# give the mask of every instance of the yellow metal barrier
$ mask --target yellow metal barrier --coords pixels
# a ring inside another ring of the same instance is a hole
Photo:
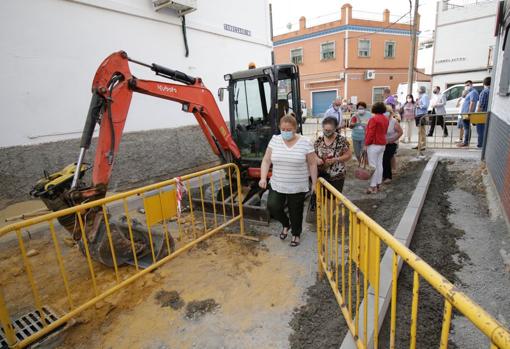
[[[510,332],[501,324],[425,262],[369,217],[353,204],[324,179],[319,179],[316,189],[317,199],[317,235],[319,275],[326,275],[351,333],[358,348],[367,348],[369,343],[368,330],[369,306],[373,315],[373,347],[378,349],[379,329],[379,309],[381,242],[392,252],[392,268],[390,322],[390,348],[395,348],[397,305],[397,285],[399,264],[403,262],[414,270],[413,294],[411,312],[410,347],[415,349],[417,328],[420,281],[424,280],[440,294],[445,304],[440,343],[430,344],[428,348],[436,347],[447,348],[452,312],[453,307],[460,312],[486,336],[491,344],[490,348],[510,349]],[[369,305],[369,288],[374,294],[373,301]],[[364,309],[359,310],[362,296]],[[359,324],[362,317],[363,323]]]
[[[474,124],[485,124],[488,112],[475,112],[473,113],[435,114],[427,114],[421,117],[418,128],[418,143],[419,147],[428,148],[457,148],[457,144],[464,138],[464,129],[457,126],[465,118],[469,119],[470,124],[469,131],[470,133],[468,146],[476,146],[476,138],[477,136]],[[418,149],[418,152],[421,153],[422,149]],[[432,130],[433,136],[429,136]]]
[[[242,197],[239,168],[233,164],[225,164],[217,167],[117,194],[98,200],[9,225],[0,229],[0,267],[2,271],[0,278],[0,323],[7,345],[14,348],[23,348],[64,325],[71,319],[106,297],[123,288],[228,226],[239,223],[240,235],[244,235],[243,210],[241,199],[234,205],[235,197]],[[94,240],[87,235],[91,222],[87,215],[94,211],[104,222],[113,269],[96,262],[90,246]],[[129,245],[123,249],[131,253],[133,266],[118,266],[120,258],[116,253],[120,251],[118,241],[112,238],[115,227],[112,221],[116,214],[122,216],[126,225],[124,236]],[[81,238],[81,251],[61,244],[69,234],[56,222],[57,218],[74,214],[76,221],[76,228]],[[35,305],[41,328],[26,335],[19,331],[19,321],[15,322],[15,317],[23,314]],[[204,199],[212,198],[215,203],[215,183],[223,200],[218,213],[214,204],[214,214],[206,214],[203,205]],[[39,251],[29,250],[32,240],[26,240],[35,233],[50,238]],[[57,320],[46,317],[48,305],[64,312]],[[144,238],[150,248],[150,254],[143,256],[139,255],[140,238]],[[179,213],[179,196],[189,206]],[[51,256],[56,261],[53,268],[41,255]],[[201,200],[192,199],[192,191],[199,191]],[[146,236],[135,236],[141,225]],[[204,191],[204,182],[212,186],[210,192]],[[8,268],[22,266],[18,271],[8,272]],[[156,245],[158,234],[162,246],[159,251]],[[59,277],[62,286],[55,287]],[[142,258],[149,262],[142,267]],[[232,179],[237,180],[237,185],[232,185]],[[202,207],[193,206],[201,201]],[[237,186],[237,193],[232,190]],[[25,275],[28,282],[23,281]],[[183,193],[185,187],[188,193]]]
[[[306,123],[303,123],[303,135],[309,138],[310,140],[315,141],[318,137],[322,135],[322,122],[323,118],[315,117],[308,118]],[[342,117],[345,126],[340,131],[341,134],[346,137],[348,136],[348,127],[350,120],[350,113],[344,113]]]

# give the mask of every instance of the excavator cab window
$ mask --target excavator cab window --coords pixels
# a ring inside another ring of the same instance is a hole
[[[280,118],[288,112],[295,112],[299,127],[298,132],[301,132],[301,125],[302,115],[299,90],[299,74],[296,65],[276,65],[267,67],[257,68],[226,75],[229,85],[230,126],[233,137],[241,152],[241,159],[245,165],[258,167],[272,136],[280,132],[278,126]]]
[[[241,152],[242,158],[251,159],[261,159],[263,156],[268,143],[272,135],[267,109],[270,104],[270,100],[271,90],[269,81],[262,79],[238,80],[234,85],[234,110],[235,128],[233,131],[233,136]]]

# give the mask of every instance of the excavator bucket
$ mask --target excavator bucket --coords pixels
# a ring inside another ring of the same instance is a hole
[[[131,218],[129,225],[126,216],[109,217],[107,226],[103,214],[96,214],[91,227],[87,233],[88,237],[87,241],[91,258],[109,267],[114,267],[113,258],[115,257],[116,264],[119,266],[127,264],[134,265],[133,250],[136,254],[139,267],[146,268],[155,261],[159,260],[166,256],[174,250],[175,242],[169,233],[170,250],[169,252],[165,242],[165,233],[158,229],[152,228],[150,232],[142,223],[135,218]],[[81,252],[85,255],[85,249],[83,239],[78,242]],[[132,245],[129,236],[133,233],[133,243]],[[110,245],[115,249],[113,254]]]
[[[247,203],[243,203],[243,213],[245,220],[264,225],[269,225],[270,220],[270,216],[267,208],[255,205],[251,205]],[[213,202],[209,200],[204,200],[203,202],[205,211],[209,213],[219,212],[221,212],[223,206],[223,202]],[[239,215],[239,208],[234,201],[234,208],[229,207],[227,211],[229,215]],[[194,198],[193,201],[195,205],[202,204],[201,200],[197,198]],[[230,206],[230,201],[226,203]]]
[[[231,189],[229,183],[223,187],[213,184],[202,190],[198,188],[192,190],[192,196],[193,206],[206,212],[214,214],[218,213],[221,214],[226,213],[226,215],[234,216],[239,214],[239,200],[242,200],[243,212],[245,219],[258,224],[269,225],[270,217],[267,207],[267,199],[268,191],[265,191],[255,186],[250,187],[246,186],[242,188],[242,197],[239,197],[237,187],[234,182]]]

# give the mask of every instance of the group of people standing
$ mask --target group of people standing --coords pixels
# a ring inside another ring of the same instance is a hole
[[[305,196],[310,189],[310,177],[313,191],[319,176],[325,179],[338,191],[342,193],[346,172],[345,163],[352,158],[351,148],[347,139],[338,131],[347,126],[343,118],[345,103],[337,98],[326,112],[322,124],[322,136],[318,137],[314,144],[297,133],[298,127],[295,117],[292,112],[282,117],[279,122],[280,134],[272,136],[261,165],[261,177],[258,186],[269,189],[267,205],[272,217],[282,223],[282,229],[278,236],[284,241],[290,232],[292,236],[290,245],[294,247],[300,244]],[[412,95],[408,95],[405,103],[400,107],[389,89],[384,90],[384,102],[375,102],[369,112],[366,102],[359,102],[352,114],[348,125],[352,130],[352,145],[356,157],[359,161],[366,155],[369,165],[376,169],[370,179],[366,193],[371,194],[382,190],[382,184],[391,184],[393,168],[397,165],[395,156],[400,138],[404,135],[403,142],[411,142],[413,122],[421,130],[417,149],[425,149],[425,118],[431,105],[437,118],[429,131],[429,135],[433,135],[435,123],[443,124],[443,133],[446,137],[448,133],[440,114],[445,114],[445,99],[440,93],[440,87],[434,87],[432,100],[427,96],[425,87],[420,86],[416,101]],[[485,89],[479,97],[471,81],[467,81],[464,99],[462,103],[462,113],[474,112],[478,101],[478,111],[486,111],[488,101],[490,78],[484,80]],[[469,119],[463,119],[464,138],[458,146],[467,146],[469,139]],[[483,130],[477,126],[480,141]],[[405,133],[400,125],[400,121],[405,126]]]
[[[292,235],[290,245],[294,247],[300,245],[305,195],[309,190],[309,177],[314,190],[319,174],[339,191],[343,190],[346,170],[345,163],[353,157],[347,139],[336,131],[340,128],[339,119],[333,116],[325,117],[322,123],[323,131],[323,136],[319,137],[313,145],[310,141],[297,133],[297,123],[294,115],[288,114],[280,119],[280,135],[273,135],[261,164],[261,178],[258,185],[264,189],[269,188],[267,206],[272,216],[282,224],[282,229],[279,235],[280,239],[285,240],[291,231]],[[270,182],[267,181],[271,164],[272,168]]]
[[[469,113],[476,112],[487,112],[490,92],[491,77],[486,77],[483,81],[483,90],[479,93],[473,86],[473,82],[469,80],[465,82],[465,89],[457,104],[460,108],[460,112],[458,120],[458,126],[463,132],[461,133],[459,141],[457,145],[459,147],[468,147],[471,135],[471,124],[469,116]],[[477,147],[482,149],[485,130],[485,124],[476,124],[477,137]]]
[[[292,236],[290,244],[293,247],[300,245],[305,195],[310,190],[309,179],[310,177],[313,191],[319,176],[326,180],[341,193],[343,189],[346,172],[345,163],[352,158],[352,153],[348,140],[339,131],[344,125],[341,111],[335,114],[341,105],[341,101],[337,105],[333,104],[332,110],[328,111],[322,122],[322,134],[313,144],[307,139],[297,133],[297,121],[291,113],[282,117],[279,124],[280,134],[272,137],[261,164],[261,177],[258,185],[264,189],[269,189],[267,205],[272,217],[282,223],[282,229],[279,234],[280,239],[285,240],[290,232]],[[391,160],[394,156],[398,140],[402,134],[402,130],[394,117],[393,108],[381,102],[374,104],[370,113],[364,101],[356,105],[356,113],[350,123],[353,133],[353,146],[358,159],[365,151],[369,162],[376,170],[370,181],[370,186],[366,193],[373,193],[381,190],[382,180],[391,181]],[[270,183],[267,182],[270,175]]]
[[[406,96],[406,102],[400,107],[400,112],[405,129],[403,142],[411,142],[413,120],[419,131],[418,145],[413,149],[425,150],[426,144],[426,137],[433,137],[436,125],[441,126],[443,131],[443,137],[448,137],[448,131],[445,120],[443,115],[447,114],[445,106],[446,104],[446,97],[442,94],[439,86],[434,86],[431,98],[427,95],[425,86],[420,86],[418,90],[418,97],[415,102],[414,96],[410,94]],[[459,139],[457,143],[457,147],[468,147],[471,136],[471,130],[470,113],[479,112],[487,112],[491,81],[491,77],[486,77],[483,82],[483,89],[480,94],[474,87],[471,79],[465,82],[465,88],[460,99],[457,100],[458,114],[458,118],[457,125],[459,129]],[[485,124],[476,124],[476,129],[478,137],[477,142],[477,147],[482,148],[485,128]],[[431,123],[428,133],[425,128],[427,123]]]
[[[397,115],[394,109],[395,107],[394,100],[388,97],[384,102],[374,103],[370,113],[366,112],[366,104],[362,102],[358,103],[365,107],[351,118],[350,126],[353,131],[353,145],[357,159],[360,160],[365,152],[368,162],[375,170],[371,178],[367,194],[375,193],[382,190],[381,184],[391,184],[393,171],[396,163],[395,155],[398,147],[398,143],[403,133],[403,131],[397,119]]]

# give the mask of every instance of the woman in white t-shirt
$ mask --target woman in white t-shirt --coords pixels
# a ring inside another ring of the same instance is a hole
[[[267,205],[271,216],[280,222],[283,228],[280,234],[280,239],[285,240],[290,229],[292,238],[290,245],[294,247],[300,245],[300,235],[302,231],[302,224],[305,195],[309,190],[309,177],[311,176],[314,189],[317,179],[317,164],[314,149],[310,141],[297,133],[297,123],[294,116],[287,114],[280,119],[280,135],[274,135],[269,144],[262,162],[259,186],[265,190],[270,166],[273,165],[269,188],[269,193]],[[286,206],[288,210],[288,216],[285,210]]]

